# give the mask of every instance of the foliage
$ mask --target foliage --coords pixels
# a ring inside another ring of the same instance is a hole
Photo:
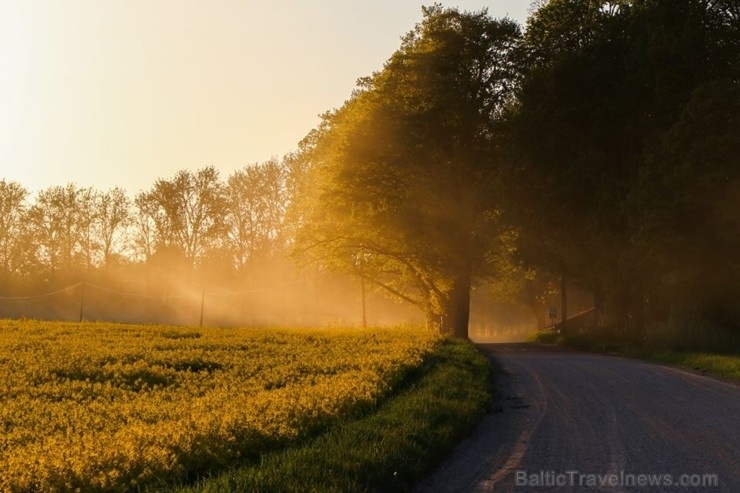
[[[88,264],[92,257],[90,237],[91,223],[93,219],[92,208],[93,190],[83,189],[72,184],[65,186],[54,186],[40,192],[33,206],[29,208],[27,219],[34,238],[36,238],[34,256],[42,266],[47,276],[53,277],[59,273],[64,274]]]
[[[270,454],[257,465],[235,468],[206,479],[191,487],[173,488],[176,492],[293,492],[316,491],[327,492],[408,491],[426,470],[444,457],[461,437],[472,429],[490,404],[490,362],[469,343],[458,340],[448,339],[441,343],[420,370],[418,380],[413,380],[411,386],[392,398],[375,412],[357,420],[342,421],[321,436],[305,445]]]
[[[142,192],[135,199],[143,216],[141,220],[148,225],[146,231],[154,236],[142,240],[142,244],[154,246],[155,251],[150,253],[170,251],[181,254],[191,265],[200,260],[207,249],[214,246],[224,227],[223,220],[225,205],[225,193],[217,170],[212,167],[207,167],[194,173],[185,170],[178,172],[172,180],[158,179],[150,191]]]
[[[288,169],[285,163],[275,160],[246,166],[223,181],[215,168],[207,167],[194,172],[183,169],[170,179],[159,179],[150,189],[137,194],[133,200],[119,187],[105,192],[72,184],[50,187],[32,195],[18,183],[0,180],[0,296],[23,296],[55,291],[87,279],[123,291],[142,291],[155,296],[177,290],[178,284],[187,283],[189,288],[210,283],[215,285],[242,284],[254,281],[252,274],[255,269],[285,270],[287,246],[290,240],[286,227],[286,208],[292,201],[292,191],[288,190]]]
[[[259,165],[248,166],[231,175],[228,179],[226,188],[227,202],[226,222],[228,227],[228,246],[233,251],[237,267],[243,268],[258,256],[272,255],[283,252],[286,239],[283,230],[287,205],[286,196],[286,170],[276,159]]]
[[[660,350],[649,353],[640,352],[636,354],[641,357],[650,361],[678,366],[703,373],[731,380],[736,382],[740,382],[740,356],[736,355],[729,355],[695,352],[686,352],[666,350]]]
[[[540,343],[545,344],[552,344],[556,343],[559,344],[563,342],[563,336],[557,332],[552,330],[541,330],[532,334],[529,339],[532,342]]]
[[[737,93],[740,27],[737,8],[726,2],[637,0],[633,1],[553,0],[543,3],[528,20],[524,46],[528,56],[523,66],[523,81],[507,121],[509,153],[507,218],[519,228],[518,256],[525,265],[537,270],[562,274],[594,292],[600,323],[629,339],[640,341],[649,322],[672,320],[686,302],[690,304],[687,315],[712,318],[721,324],[740,325],[737,309],[728,302],[734,295],[738,272],[734,255],[737,224],[732,212],[714,212],[709,209],[731,211],[736,193]],[[722,270],[721,280],[712,283],[712,273]]]
[[[29,192],[24,187],[17,183],[0,180],[0,286],[8,282],[11,275],[19,273],[24,263],[24,246],[23,242],[25,230],[24,221],[27,206],[25,202]]]
[[[123,241],[124,233],[132,222],[131,201],[122,188],[115,188],[105,193],[98,193],[95,206],[96,231],[105,266],[110,263],[115,252]]]
[[[674,318],[701,318],[725,329],[740,318],[740,285],[736,282],[740,277],[740,261],[736,254],[740,248],[740,164],[740,85],[723,79],[697,87],[676,123],[664,133],[647,160],[647,166],[641,170],[638,183],[630,195],[631,219],[636,230],[633,239],[645,256],[640,267],[650,273],[658,287],[652,287],[662,295],[660,309],[671,311]]]
[[[329,330],[193,329],[158,326],[131,326],[96,324],[66,324],[25,321],[1,321],[0,326],[0,400],[0,489],[11,491],[123,491],[216,470],[236,460],[256,460],[265,452],[317,433],[338,420],[368,412],[396,388],[410,371],[422,364],[439,340],[428,332],[400,328],[380,330]]]
[[[350,99],[341,109],[325,114],[321,125],[304,140],[302,158],[309,163],[306,182],[299,200],[306,217],[297,234],[298,253],[304,262],[319,262],[344,271],[356,273],[396,297],[420,306],[432,322],[442,319],[442,329],[466,337],[471,283],[491,275],[492,257],[504,255],[508,238],[498,219],[500,204],[495,198],[497,165],[494,153],[497,120],[516,83],[516,56],[520,33],[515,22],[491,19],[486,12],[465,13],[437,5],[424,9],[424,20],[404,38],[400,48],[386,63],[382,70],[362,80]]]

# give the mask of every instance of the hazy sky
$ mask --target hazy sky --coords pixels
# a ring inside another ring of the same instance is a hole
[[[0,179],[19,182],[33,191],[70,182],[103,190],[119,185],[133,194],[150,187],[158,177],[169,178],[179,170],[215,165],[225,178],[236,169],[290,152],[319,121],[317,115],[341,105],[350,95],[357,79],[379,69],[400,44],[400,37],[421,20],[421,5],[433,3],[410,0],[206,0],[0,0]],[[474,11],[486,7],[494,17],[508,16],[523,24],[530,0],[460,0],[443,4]]]

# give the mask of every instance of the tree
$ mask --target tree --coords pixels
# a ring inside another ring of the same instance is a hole
[[[27,209],[26,200],[29,194],[28,190],[18,183],[0,180],[0,286],[6,286],[10,284],[12,276],[17,275],[23,261],[24,255],[22,239],[24,235],[24,226]]]
[[[138,246],[149,259],[157,250],[178,251],[191,265],[195,265],[208,249],[217,245],[221,241],[224,228],[225,202],[224,187],[220,180],[218,171],[212,167],[206,167],[196,172],[180,171],[170,180],[158,179],[150,190],[140,193],[135,200],[138,210]]]
[[[88,272],[95,266],[100,264],[99,256],[101,244],[96,237],[96,228],[99,221],[97,203],[100,194],[91,188],[78,189],[77,204],[77,225],[79,246],[83,259],[85,272]]]
[[[528,65],[533,66],[548,66],[565,56],[575,53],[597,40],[602,32],[604,18],[615,16],[630,3],[624,0],[613,0],[609,1],[599,0],[544,0],[535,3],[536,9],[528,19],[525,37],[528,55]]]
[[[593,0],[551,0],[538,9],[529,19],[524,43],[528,56],[522,84],[508,121],[510,139],[508,194],[515,222],[521,229],[519,252],[528,264],[576,279],[594,291],[601,322],[618,330],[631,329],[633,338],[642,337],[648,305],[659,296],[643,261],[645,244],[636,243],[630,196],[650,164],[649,157],[666,133],[678,120],[696,87],[720,78],[738,79],[737,10],[726,2],[641,0],[612,2]]]
[[[96,211],[96,235],[102,251],[103,259],[106,265],[109,264],[117,242],[132,220],[131,205],[131,201],[126,194],[124,190],[116,187],[105,193],[98,194],[96,197],[95,207]]]
[[[634,240],[644,259],[640,266],[654,281],[651,291],[657,295],[651,306],[655,317],[664,320],[699,316],[721,326],[740,325],[740,283],[740,263],[737,256],[740,246],[740,131],[740,84],[727,80],[708,82],[696,89],[677,122],[664,135],[649,155],[645,166],[641,171],[638,184],[630,195],[629,210],[635,235]]]
[[[287,202],[285,184],[285,170],[276,159],[265,163],[248,166],[232,174],[228,179],[226,189],[226,221],[228,242],[234,254],[237,267],[241,269],[260,255],[269,256],[282,252],[284,243],[283,226]]]
[[[443,332],[467,337],[471,284],[490,274],[491,257],[500,255],[507,237],[499,226],[500,205],[496,199],[496,123],[516,84],[519,28],[513,21],[491,19],[486,12],[470,13],[435,6],[423,9],[424,20],[404,38],[401,46],[380,71],[362,80],[349,101],[341,109],[325,114],[321,126],[304,141],[302,158],[311,164],[299,204],[306,216],[297,236],[297,252],[304,260],[317,261],[357,274],[396,297],[418,305]]]
[[[525,264],[560,276],[567,290],[567,279],[576,279],[596,292],[600,307],[604,287],[616,290],[630,280],[615,278],[613,267],[627,240],[619,234],[623,231],[619,207],[615,207],[628,184],[631,164],[623,158],[634,145],[623,93],[625,86],[627,48],[620,33],[624,29],[625,9],[602,9],[605,2],[589,0],[549,1],[529,18],[525,35],[526,63],[523,67],[525,75],[516,103],[512,106],[508,129],[513,142],[509,154],[508,183],[509,220],[523,231],[517,244],[518,255]]]
[[[50,280],[74,277],[86,266],[91,258],[91,245],[88,241],[91,221],[89,206],[89,199],[93,194],[91,189],[78,188],[74,183],[63,186],[53,186],[39,192],[35,202],[30,208],[28,214],[29,226],[33,239],[36,260]]]
[[[145,261],[151,259],[157,249],[157,247],[162,241],[158,239],[158,221],[154,220],[158,217],[158,204],[153,201],[149,193],[143,192],[135,196],[134,203],[134,210],[132,220],[132,224],[134,232],[134,247],[138,258]]]

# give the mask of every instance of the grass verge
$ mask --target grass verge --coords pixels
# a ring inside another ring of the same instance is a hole
[[[667,364],[692,370],[740,383],[740,356],[736,355],[725,355],[702,352],[691,352],[667,350],[649,352],[643,351],[627,351],[625,355],[639,358],[658,363]]]
[[[544,344],[562,344],[563,340],[560,334],[551,330],[540,330],[533,333],[527,337],[527,342],[532,342]]]
[[[441,343],[419,377],[371,414],[359,419],[340,422],[326,433],[305,444],[263,456],[259,464],[250,464],[230,469],[189,486],[174,487],[167,491],[180,493],[231,492],[396,492],[409,491],[422,475],[450,452],[456,443],[473,429],[490,406],[490,364],[469,342],[447,339]]]
[[[586,334],[581,334],[565,337],[550,331],[541,331],[536,333],[530,338],[530,342],[543,343],[557,343],[575,349],[600,353],[620,354],[626,357],[636,358],[657,363],[666,364],[699,372],[705,374],[740,383],[740,355],[732,354],[720,354],[702,351],[689,351],[666,349],[656,349],[645,346],[622,345],[596,337],[590,337]]]

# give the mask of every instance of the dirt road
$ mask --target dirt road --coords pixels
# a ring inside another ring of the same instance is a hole
[[[611,492],[740,492],[740,386],[668,367],[615,357],[573,352],[552,346],[529,344],[491,344],[480,347],[491,355],[505,373],[499,377],[496,386],[502,398],[501,409],[488,415],[471,438],[460,445],[451,457],[417,488],[417,493],[456,492],[602,491]]]

